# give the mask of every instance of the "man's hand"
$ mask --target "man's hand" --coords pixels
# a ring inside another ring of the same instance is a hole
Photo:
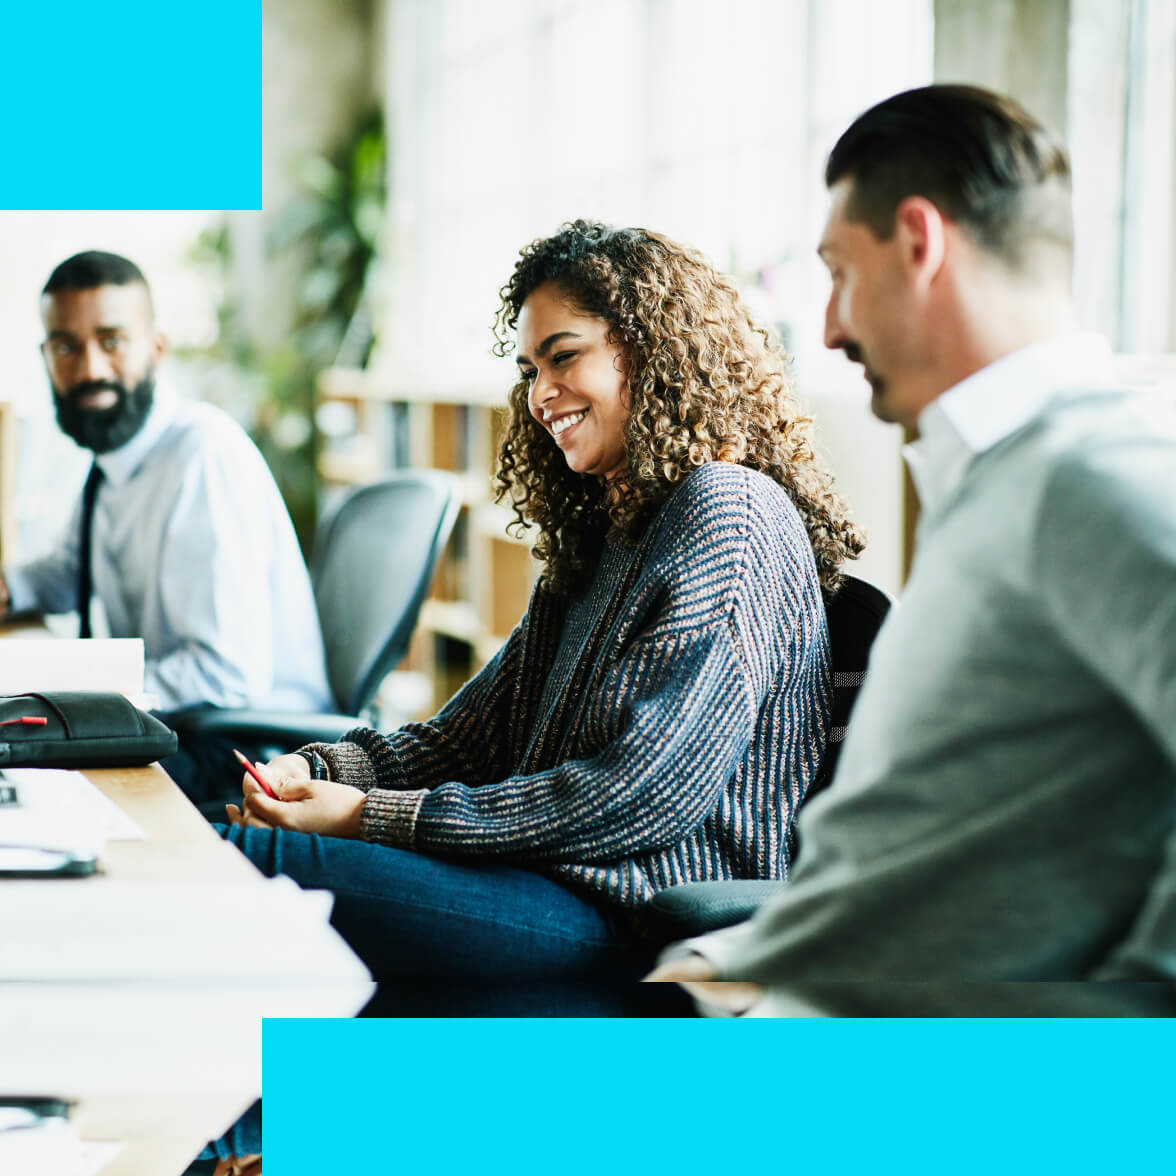
[[[257,782],[247,774],[243,778],[243,803],[241,809],[234,805],[225,806],[231,823],[266,828],[277,827],[297,831],[354,839],[361,839],[360,821],[365,795],[361,790],[337,782],[311,779],[309,766],[302,756],[293,754],[281,756],[258,768],[277,796],[277,800],[269,798]]]
[[[669,960],[661,965],[643,979],[648,982],[677,982],[693,997],[703,1003],[736,1013],[743,1013],[759,1000],[763,994],[762,986],[753,983],[717,981],[718,970],[711,961],[697,953]]]

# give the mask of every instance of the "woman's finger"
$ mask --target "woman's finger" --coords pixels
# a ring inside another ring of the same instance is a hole
[[[281,800],[287,802],[305,799],[314,795],[313,782],[300,777],[289,775],[285,775],[273,780],[272,786]]]

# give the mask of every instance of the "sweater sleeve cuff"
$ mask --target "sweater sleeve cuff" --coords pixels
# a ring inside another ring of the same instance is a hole
[[[376,786],[377,781],[374,766],[366,751],[354,743],[343,741],[335,743],[311,743],[297,750],[317,752],[327,764],[331,780],[346,784],[367,792]]]
[[[413,791],[391,791],[380,789],[373,789],[367,793],[361,815],[361,834],[366,841],[409,849],[414,847],[415,827],[422,800],[427,794],[427,790]]]

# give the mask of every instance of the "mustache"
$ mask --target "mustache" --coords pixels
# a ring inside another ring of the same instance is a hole
[[[852,362],[857,363],[863,363],[860,345],[850,342],[843,345],[842,349],[847,358]]]
[[[70,400],[76,402],[83,397],[97,392],[109,390],[117,393],[122,400],[126,399],[128,393],[124,384],[120,381],[104,380],[87,380],[72,386],[65,391],[65,396]]]

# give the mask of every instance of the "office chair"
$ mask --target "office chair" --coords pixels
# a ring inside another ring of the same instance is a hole
[[[433,470],[405,470],[347,492],[319,526],[310,561],[310,573],[325,647],[328,679],[339,713],[323,714],[246,709],[206,708],[180,715],[175,725],[181,738],[221,736],[267,751],[266,759],[310,742],[334,742],[351,729],[371,721],[375,695],[383,679],[404,658],[441,554],[452,531],[461,504],[458,478]]]
[[[825,789],[832,778],[853,706],[865,678],[870,648],[890,608],[892,599],[882,590],[856,577],[846,575],[836,595],[825,599],[833,675],[833,694],[829,734],[820,769],[803,802]],[[641,927],[654,939],[663,942],[698,935],[747,920],[784,885],[778,880],[739,880],[691,883],[667,888],[654,895],[637,912]]]

